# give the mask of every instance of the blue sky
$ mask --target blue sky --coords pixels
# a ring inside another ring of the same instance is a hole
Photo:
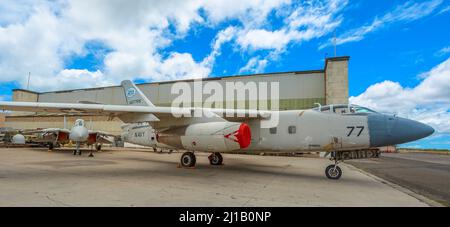
[[[448,1],[438,0],[413,1],[371,0],[294,1],[287,0],[211,1],[101,1],[67,0],[47,1],[8,0],[0,2],[0,72],[0,99],[9,100],[12,88],[25,88],[28,72],[32,73],[32,90],[44,91],[118,84],[124,78],[141,82],[284,71],[318,69],[323,68],[325,55],[334,56],[331,41],[336,33],[338,54],[351,56],[349,72],[351,101],[385,112],[394,113],[430,124],[438,130],[435,136],[405,146],[450,149],[450,5]]]

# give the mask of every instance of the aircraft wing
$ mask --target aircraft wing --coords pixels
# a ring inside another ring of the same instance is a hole
[[[109,137],[114,137],[119,135],[116,135],[102,131],[90,130],[89,129],[89,134],[96,134],[100,136]]]
[[[0,102],[0,110],[35,112],[66,113],[85,114],[90,114],[103,115],[111,117],[117,117],[126,123],[153,122],[160,122],[151,125],[156,129],[169,128],[189,124],[201,122],[234,120],[243,121],[251,119],[269,119],[272,115],[272,111],[267,111],[240,109],[197,108],[175,107],[159,107],[154,105],[132,81],[122,81],[122,85],[127,103],[127,105],[110,105],[90,103],[85,102],[81,103],[49,103],[27,102]]]
[[[152,114],[158,117],[164,117],[171,116],[183,118],[187,117],[192,118],[198,116],[195,112],[200,111],[212,113],[220,117],[233,118],[269,118],[271,115],[271,111],[248,110],[232,109],[199,108],[176,108],[168,107],[146,106],[114,105],[83,104],[73,103],[49,103],[27,102],[16,102],[0,101],[0,110],[20,111],[31,112],[67,113],[91,114],[110,115],[114,116],[125,115],[131,116],[133,118],[144,115]],[[142,121],[151,121],[147,119]],[[158,118],[153,120],[158,121]],[[205,115],[199,115],[203,117]]]
[[[93,114],[96,113],[102,114],[100,113],[128,113],[132,112],[137,113],[147,113],[159,110],[148,110],[152,107],[137,106],[115,105],[108,105],[88,104],[66,103],[49,103],[27,102],[14,102],[0,101],[0,109],[3,110],[17,111],[32,112],[38,112],[61,113],[89,113]],[[158,111],[163,112],[163,109]]]
[[[61,132],[69,134],[70,132],[71,131],[67,129],[53,128],[46,128],[48,129],[31,130],[23,130],[21,134],[25,135],[29,135],[39,133],[57,133]]]

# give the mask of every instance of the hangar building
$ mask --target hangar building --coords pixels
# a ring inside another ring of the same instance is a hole
[[[342,57],[327,58],[323,69],[317,70],[285,72],[213,78],[207,78],[203,80],[205,84],[209,81],[216,81],[222,84],[228,81],[245,83],[250,81],[257,82],[268,82],[279,81],[279,109],[283,110],[302,109],[313,108],[315,103],[328,104],[344,104],[348,103],[348,63],[350,58],[346,56]],[[81,101],[106,104],[110,104],[125,105],[124,90],[119,86],[112,86],[110,87],[105,87],[71,90],[48,92],[37,92],[20,89],[13,90],[13,101],[36,102],[54,102],[77,103]],[[15,112],[6,117],[5,126],[17,129],[27,129],[63,127],[63,115],[36,113],[27,113]],[[171,81],[169,82],[163,82],[145,83],[137,85],[155,105],[164,106],[170,106],[172,101],[177,96],[171,94],[171,87],[174,83],[180,81]],[[72,125],[77,118],[83,118],[92,129],[105,131],[115,134],[120,134],[122,122],[118,119],[109,119],[105,116],[83,115],[67,115],[68,125]],[[184,80],[188,83],[192,86],[194,80]],[[248,107],[248,102],[257,102],[257,100],[249,100],[245,102]],[[239,96],[236,102],[240,102]],[[89,122],[92,122],[91,127]]]

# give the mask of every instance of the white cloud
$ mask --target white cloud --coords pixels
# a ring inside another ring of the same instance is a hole
[[[247,28],[253,27],[258,27],[266,23],[266,19],[268,15],[272,10],[277,9],[291,3],[291,0],[244,0],[246,1],[238,0],[218,0],[212,1],[208,0],[204,2],[204,8],[208,17],[212,23],[216,24],[229,19],[237,19]]]
[[[450,46],[446,46],[448,47],[445,47],[439,50],[436,54],[438,56],[443,56],[449,53],[450,53]]]
[[[88,87],[98,87],[111,85],[113,81],[112,81],[107,77],[100,71],[91,72],[87,70],[68,69],[64,69],[55,76],[50,83],[48,79],[36,78],[32,78],[30,82],[30,90],[33,90],[37,88],[44,90],[60,90],[61,88],[68,89],[74,89]],[[59,88],[58,85],[63,85]]]
[[[243,35],[238,38],[237,42],[245,49],[278,49],[278,50],[283,48],[290,42],[292,38],[288,36],[285,30],[272,31],[268,31],[263,29],[255,29],[244,33]]]
[[[245,66],[241,68],[239,72],[241,73],[246,72],[257,73],[261,73],[267,65],[268,64],[268,60],[266,59],[261,59],[258,57],[252,57]]]
[[[221,51],[222,45],[230,41],[235,38],[237,29],[233,26],[230,26],[223,30],[218,32],[216,36],[212,45],[212,50],[209,56],[205,57],[202,63],[203,65],[207,67],[212,68],[216,58],[221,55]]]
[[[345,0],[333,0],[326,3],[314,1],[302,4],[293,10],[284,21],[283,27],[278,30],[271,31],[264,29],[251,29],[241,31],[237,41],[242,48],[247,49],[251,49],[255,50],[262,49],[271,49],[282,50],[291,42],[298,42],[311,40],[311,39],[320,37],[332,31],[341,23],[342,19],[339,13],[348,2]]]
[[[417,120],[431,125],[440,133],[450,133],[450,58],[423,75],[424,80],[414,88],[402,87],[398,82],[386,81],[370,86],[365,92],[358,96],[349,98],[351,103],[369,107],[382,112],[399,114],[399,115]]]
[[[210,73],[211,69],[200,64],[196,63],[190,54],[184,54],[174,53],[160,65],[159,70],[161,76],[160,80],[171,80],[193,78],[202,78],[207,77]]]
[[[391,11],[380,17],[375,17],[371,23],[351,30],[336,38],[336,44],[341,45],[346,43],[359,41],[365,38],[365,36],[378,30],[390,24],[401,22],[411,22],[419,19],[429,15],[433,12],[442,4],[443,0],[432,0],[428,1],[419,3],[410,1],[398,6]],[[331,39],[326,43],[322,44],[318,49],[322,49],[329,46],[333,44],[333,40]]]
[[[347,4],[347,0],[334,0],[327,2],[315,1],[299,3],[288,0],[220,0],[212,1],[204,0],[180,1],[172,0],[164,1],[134,0],[130,1],[114,0],[57,0],[19,1],[5,0],[0,7],[0,70],[4,76],[0,77],[0,82],[18,81],[22,86],[26,85],[28,72],[32,72],[32,88],[38,90],[56,90],[68,88],[116,84],[125,79],[166,80],[205,77],[210,74],[224,44],[229,43],[236,46],[233,50],[241,51],[245,54],[257,50],[270,50],[268,54],[257,56],[257,60],[248,63],[247,71],[263,71],[266,65],[286,49],[287,45],[294,42],[298,43],[322,36],[336,27],[342,19],[339,15],[340,9]],[[211,53],[196,62],[190,53],[163,53],[175,40],[184,38],[194,28],[198,26],[216,27],[229,20],[240,22],[217,33],[211,44]],[[91,41],[99,42],[108,49],[105,55],[99,71],[66,68],[66,63],[75,56],[83,56],[90,52],[85,45]],[[272,29],[268,17],[273,13],[284,21],[281,28]]]
[[[250,59],[249,62],[239,71],[256,72],[262,72],[269,62],[278,59],[280,54],[284,53],[288,45],[292,43],[299,43],[323,36],[333,31],[336,27],[340,25],[343,19],[340,14],[342,10],[347,4],[348,0],[333,0],[328,2],[316,1],[304,2],[292,8],[291,11],[283,12],[287,15],[283,22],[283,26],[277,30],[269,30],[262,28],[241,29],[238,33],[237,43],[244,51],[271,50],[265,57],[258,56]]]
[[[438,14],[443,14],[449,12],[450,12],[450,5],[447,6],[441,10]]]

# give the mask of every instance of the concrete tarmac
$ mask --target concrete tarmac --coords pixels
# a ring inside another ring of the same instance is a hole
[[[382,154],[381,159],[349,161],[351,164],[370,173],[394,183],[402,186],[440,203],[445,206],[450,206],[450,155],[442,155],[419,153],[405,153],[397,154],[393,154]]]
[[[197,153],[197,167],[192,169],[177,168],[181,153],[161,154],[136,150],[117,149],[96,153],[94,158],[87,157],[87,151],[81,156],[73,156],[70,151],[57,150],[50,152],[45,149],[11,148],[13,149],[0,149],[0,206],[235,206],[242,207],[265,206],[417,206],[427,206],[429,205],[404,192],[392,187],[353,167],[345,164],[341,166],[344,173],[343,178],[338,181],[328,180],[324,174],[325,167],[332,163],[328,160],[315,158],[279,157],[224,154],[224,166],[210,166],[206,153]]]

